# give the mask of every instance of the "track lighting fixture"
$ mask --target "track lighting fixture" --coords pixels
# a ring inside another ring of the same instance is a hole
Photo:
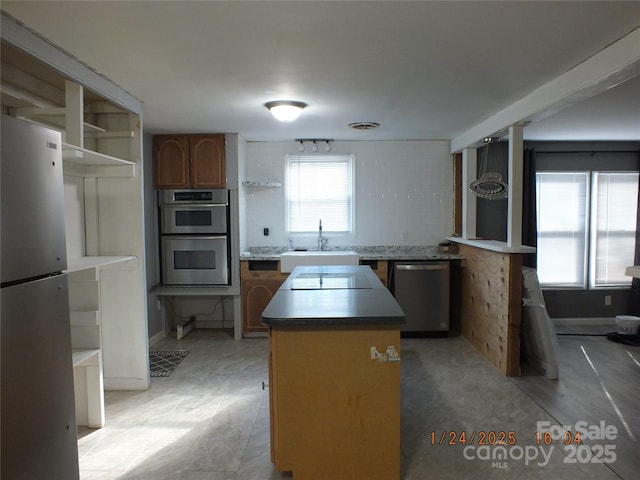
[[[298,138],[294,140],[299,144],[298,149],[301,153],[305,151],[305,143],[310,142],[311,144],[311,151],[316,152],[319,150],[319,143],[324,143],[323,150],[328,153],[332,148],[330,143],[334,139],[317,138],[319,139],[313,138]]]

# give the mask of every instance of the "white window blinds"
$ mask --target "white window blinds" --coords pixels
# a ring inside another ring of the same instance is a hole
[[[625,275],[625,268],[634,263],[639,172],[594,172],[540,172],[536,173],[537,189],[537,249],[538,275],[541,286],[586,288],[588,283],[589,288],[625,286],[631,284],[631,278]]]
[[[592,245],[590,285],[596,287],[622,285],[627,285],[631,283],[631,278],[625,275],[625,269],[634,263],[636,228],[636,219],[638,192],[638,172],[593,172],[592,197],[593,201],[592,214]]]
[[[537,200],[537,268],[540,285],[568,287],[586,287],[587,274],[586,263],[588,220],[587,214],[589,177],[589,172],[539,172],[536,174]]]
[[[288,155],[287,160],[287,177],[286,182],[288,231],[295,233],[317,232],[320,218],[322,220],[323,232],[340,233],[350,233],[353,229],[353,159],[351,155]]]

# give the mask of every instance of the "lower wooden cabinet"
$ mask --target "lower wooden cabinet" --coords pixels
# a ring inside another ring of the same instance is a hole
[[[384,286],[388,288],[388,260],[360,260],[360,265],[368,265],[378,277],[380,279]]]
[[[266,333],[269,329],[261,323],[261,314],[282,284],[288,276],[288,274],[279,272],[279,262],[274,260],[276,270],[254,270],[250,269],[251,261],[241,261],[241,293],[242,303],[243,333]],[[267,262],[266,266],[271,266]]]
[[[268,328],[261,323],[261,314],[280,287],[288,277],[288,273],[281,273],[278,260],[261,261],[243,260],[241,264],[241,282],[243,333],[268,333]],[[369,265],[384,285],[388,288],[388,260],[362,260],[360,264]]]

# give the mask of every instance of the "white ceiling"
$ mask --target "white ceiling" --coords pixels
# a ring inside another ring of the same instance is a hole
[[[391,1],[299,1],[102,2],[14,1],[2,0],[1,9],[108,78],[144,102],[144,129],[152,133],[187,132],[237,132],[249,140],[291,140],[295,138],[374,139],[452,139],[586,60],[640,26],[640,1],[525,2]],[[640,77],[635,78],[523,129],[525,139],[587,140],[640,140]],[[296,122],[284,124],[274,120],[263,105],[266,101],[281,99],[300,100],[310,105]],[[364,132],[350,129],[347,124],[360,121],[379,122],[380,128]]]

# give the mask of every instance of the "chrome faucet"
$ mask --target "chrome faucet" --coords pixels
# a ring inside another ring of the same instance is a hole
[[[318,244],[318,251],[322,251],[324,246],[327,244],[328,240],[327,238],[323,237],[322,232],[322,221],[320,218],[319,223]]]

